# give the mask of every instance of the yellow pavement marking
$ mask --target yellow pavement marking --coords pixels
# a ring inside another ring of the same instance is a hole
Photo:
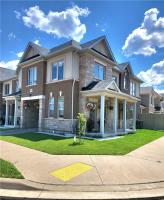
[[[92,166],[82,163],[78,162],[76,163],[75,163],[66,167],[58,169],[52,172],[51,175],[54,176],[59,179],[63,181],[68,181],[73,178],[93,168],[92,167]]]

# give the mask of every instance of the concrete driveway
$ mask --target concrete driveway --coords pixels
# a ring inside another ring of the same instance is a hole
[[[33,182],[49,184],[61,185],[88,186],[86,185],[95,186],[106,186],[140,184],[150,184],[160,182],[164,182],[164,137],[161,138],[138,149],[124,156],[106,156],[72,155],[52,155],[10,143],[4,141],[0,141],[1,148],[0,157],[13,163],[20,171],[26,179]],[[51,175],[53,171],[67,166],[75,163],[80,162],[91,166],[93,168],[65,182]]]

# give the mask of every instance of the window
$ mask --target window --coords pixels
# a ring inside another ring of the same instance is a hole
[[[10,85],[9,84],[5,84],[5,95],[8,95],[10,91]]]
[[[64,96],[60,96],[58,99],[58,117],[60,118],[64,118]]]
[[[94,78],[100,80],[104,80],[104,66],[97,63],[95,63],[94,70]]]
[[[37,68],[35,67],[31,68],[28,70],[28,85],[35,85],[37,82]]]
[[[62,60],[60,61],[59,61],[55,63],[52,64],[52,80],[63,80],[64,68],[64,61]]]
[[[127,78],[128,79],[127,71],[124,76],[124,89],[127,89],[127,83],[128,85],[127,81],[128,82]]]
[[[130,94],[134,96],[136,96],[136,83],[132,82],[130,82]]]
[[[16,86],[15,91],[18,92],[19,90],[19,83],[17,79],[16,82],[16,84],[15,88]]]
[[[49,117],[53,117],[54,115],[54,97],[50,97],[49,100]]]
[[[118,77],[114,76],[112,78],[117,84],[117,78]]]

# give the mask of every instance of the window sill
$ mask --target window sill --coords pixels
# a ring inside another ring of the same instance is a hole
[[[34,84],[30,85],[26,85],[26,87],[38,86],[37,85],[39,84]]]
[[[49,84],[61,82],[70,80],[74,80],[72,79],[64,79],[60,80],[52,80],[48,82],[45,83],[48,84]]]

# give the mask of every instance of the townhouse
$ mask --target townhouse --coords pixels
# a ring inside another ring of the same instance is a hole
[[[141,99],[141,107],[142,105],[141,113],[158,113],[163,112],[163,107],[162,105],[163,97],[154,90],[153,87],[149,86],[150,87],[141,87],[140,95]]]
[[[13,118],[12,125],[24,128],[38,127],[40,131],[64,133],[68,133],[75,132],[76,126],[76,117],[78,112],[83,112],[87,118],[87,134],[95,136],[104,136],[112,133],[125,132],[135,130],[136,120],[136,105],[140,100],[140,86],[141,80],[135,76],[131,65],[129,62],[118,64],[113,54],[106,37],[102,36],[86,43],[82,44],[72,40],[56,47],[51,49],[47,49],[30,42],[27,46],[17,67],[16,76],[12,83],[17,85],[16,90],[2,96],[5,101],[5,125],[11,125],[9,118],[9,104],[13,104]],[[7,87],[5,81],[3,87]]]

